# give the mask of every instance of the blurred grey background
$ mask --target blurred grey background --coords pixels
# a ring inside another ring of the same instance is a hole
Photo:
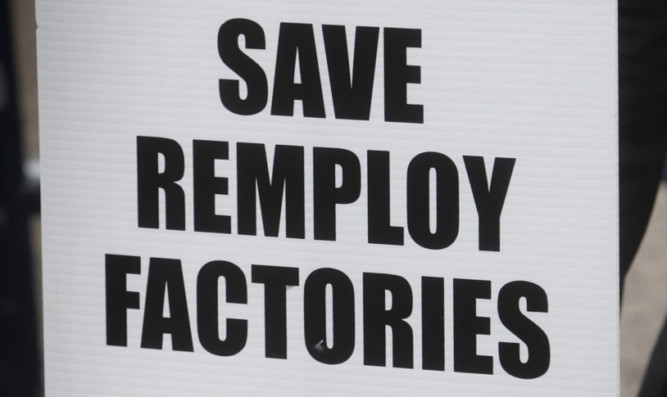
[[[621,320],[621,397],[636,396],[648,360],[656,338],[667,312],[667,184],[663,181],[659,191],[650,225],[632,269],[627,277]],[[37,81],[34,0],[0,0],[6,2],[12,35],[13,57],[15,75],[13,80],[16,91],[19,125],[21,132],[21,144],[23,148],[23,171],[28,185],[38,177],[39,142],[38,135]],[[40,226],[38,214],[34,213],[28,217],[29,231],[34,270],[31,275],[34,280],[34,309],[38,320],[35,322],[37,351],[41,353],[41,277]],[[27,389],[7,391],[0,386],[0,396],[28,396],[41,394],[41,372],[34,377],[25,378],[38,384],[32,386],[36,392]],[[4,379],[1,373],[14,363],[3,363],[2,350],[0,350],[0,379]],[[7,324],[0,317],[0,329]]]

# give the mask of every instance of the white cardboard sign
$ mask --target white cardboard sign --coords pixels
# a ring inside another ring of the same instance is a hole
[[[45,371],[47,396],[405,396],[609,396],[618,394],[618,347],[616,2],[605,0],[493,1],[489,0],[313,1],[37,0],[43,211]]]

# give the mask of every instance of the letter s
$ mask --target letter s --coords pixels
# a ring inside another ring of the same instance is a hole
[[[247,83],[247,95],[245,99],[240,97],[239,80],[219,79],[219,94],[223,106],[232,112],[241,115],[250,115],[258,113],[263,110],[267,103],[268,89],[266,76],[262,68],[239,48],[239,36],[244,35],[246,48],[253,49],[265,49],[265,37],[261,26],[255,22],[247,19],[231,19],[221,25],[218,34],[218,52],[221,59],[227,66],[241,77]]]

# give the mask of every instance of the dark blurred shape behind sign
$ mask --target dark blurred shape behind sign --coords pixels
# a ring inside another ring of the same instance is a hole
[[[30,211],[38,207],[37,201],[27,193],[23,183],[22,156],[19,119],[14,80],[14,69],[8,1],[0,4],[0,204],[0,396],[7,397],[22,396],[36,396],[40,391],[40,375],[37,342],[33,278],[31,261],[27,218]]]

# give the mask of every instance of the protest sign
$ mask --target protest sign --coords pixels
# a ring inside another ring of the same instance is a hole
[[[606,396],[618,394],[618,291],[616,3],[602,0],[552,1],[199,1],[37,0],[43,208],[46,391],[49,396],[95,395],[374,396],[529,396]]]

